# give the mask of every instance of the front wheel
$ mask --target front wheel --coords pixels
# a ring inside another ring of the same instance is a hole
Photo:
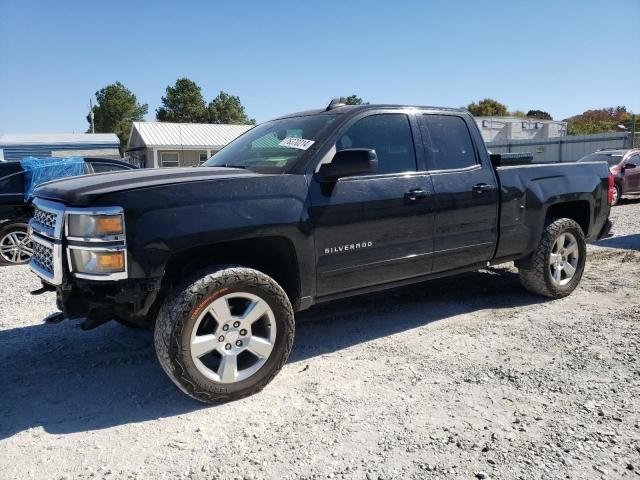
[[[164,370],[178,387],[193,398],[206,403],[217,403],[241,398],[258,392],[274,378],[288,358],[292,345],[294,333],[294,316],[292,307],[284,291],[273,279],[256,270],[238,267],[221,267],[204,271],[185,281],[166,299],[157,317],[154,336],[157,355]]]
[[[554,221],[546,226],[539,244],[525,268],[519,268],[520,279],[525,289],[536,294],[553,298],[559,298],[567,296],[578,286],[584,270],[586,258],[586,245],[584,233],[579,225],[571,219],[563,218]]]
[[[32,243],[28,235],[26,224],[16,223],[8,226],[0,230],[0,265],[16,265],[25,264],[29,262],[33,254],[33,250]]]

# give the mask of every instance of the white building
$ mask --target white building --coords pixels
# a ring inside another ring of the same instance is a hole
[[[567,122],[535,119],[531,118],[505,117],[474,117],[485,142],[503,142],[511,140],[544,140],[564,136],[567,134]]]
[[[121,155],[119,151],[120,141],[114,133],[100,133],[96,134],[78,133],[60,133],[46,134],[38,133],[36,134],[8,134],[0,135],[0,161],[18,161],[27,156],[42,157],[68,157],[72,156],[89,157],[102,157],[120,159]]]
[[[193,166],[203,162],[223,147],[240,135],[250,129],[253,125],[203,124],[157,122],[133,122],[126,153],[140,166],[148,168],[159,167]]]

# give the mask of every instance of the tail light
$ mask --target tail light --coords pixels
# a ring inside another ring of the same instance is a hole
[[[613,201],[614,189],[614,176],[610,173],[608,177],[608,201],[609,205],[612,205]]]

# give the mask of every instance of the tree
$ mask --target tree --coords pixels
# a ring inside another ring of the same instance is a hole
[[[359,105],[366,104],[369,102],[364,102],[362,98],[354,94],[351,95],[347,97],[340,97],[340,99],[339,100],[347,105]]]
[[[201,89],[195,82],[187,78],[179,78],[174,85],[166,87],[166,95],[161,98],[162,105],[156,111],[156,117],[158,121],[165,122],[188,123],[195,123],[206,122],[208,115]]]
[[[564,120],[568,122],[568,133],[571,135],[579,135],[619,131],[619,124],[627,129],[631,129],[632,115],[624,106],[619,106],[614,108],[612,107],[586,111],[579,115]]]
[[[208,122],[216,124],[256,124],[255,119],[249,118],[246,113],[243,105],[242,105],[239,97],[230,95],[222,90],[217,97],[210,102],[207,108],[208,114]]]
[[[95,93],[97,104],[93,106],[95,131],[99,133],[114,133],[119,137],[121,151],[125,150],[133,121],[144,121],[144,116],[148,111],[148,105],[138,103],[136,96],[121,83],[117,82],[106,86]],[[91,117],[89,113],[86,118],[88,123],[91,124]],[[88,133],[92,130],[89,128]]]
[[[527,116],[523,111],[519,110],[514,110],[516,111],[513,111],[509,114],[513,117],[522,118],[526,118]]]
[[[467,109],[472,115],[477,116],[508,116],[509,114],[507,107],[503,104],[493,99],[489,98],[485,98],[477,103],[474,102],[468,105],[467,104]]]
[[[543,120],[553,120],[552,116],[547,112],[546,111],[536,110],[529,110],[526,115],[526,117],[531,118]]]

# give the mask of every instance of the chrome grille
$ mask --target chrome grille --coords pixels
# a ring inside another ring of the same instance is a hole
[[[39,243],[33,241],[33,252],[32,261],[39,267],[53,275],[54,273],[54,266],[53,249]]]
[[[34,252],[30,264],[31,270],[49,284],[58,285],[62,283],[63,274],[62,239],[62,234],[65,206],[59,203],[37,198],[33,201],[34,215],[29,222],[29,233],[32,243]]]
[[[55,229],[57,219],[57,215],[54,213],[46,211],[36,207],[34,213],[33,219],[36,223],[46,227],[51,230]]]

